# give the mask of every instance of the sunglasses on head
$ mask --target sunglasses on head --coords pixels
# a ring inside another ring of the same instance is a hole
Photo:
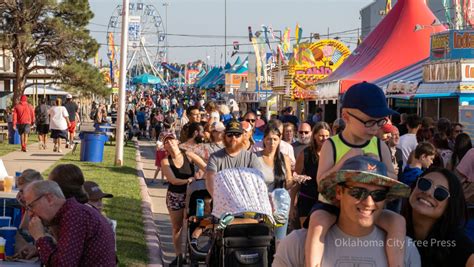
[[[360,201],[361,201],[365,200],[368,196],[372,196],[373,201],[378,202],[385,200],[387,198],[388,190],[379,190],[369,191],[368,189],[360,187],[355,187],[347,186],[346,184],[342,184],[343,187],[349,189],[349,195]]]
[[[311,132],[309,131],[299,131],[299,134],[308,134]]]
[[[438,201],[443,201],[450,197],[450,193],[449,192],[445,187],[441,186],[435,186],[435,189],[433,193],[433,197]],[[420,177],[417,182],[417,188],[421,191],[426,192],[430,190],[433,186],[433,182],[430,180],[426,178],[422,177]]]
[[[226,133],[226,137],[230,138],[234,137],[238,138],[243,134],[239,133]]]

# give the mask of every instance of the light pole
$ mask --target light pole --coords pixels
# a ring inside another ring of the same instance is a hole
[[[224,20],[225,30],[224,47],[224,67],[227,63],[227,52],[226,48],[227,40],[227,0],[224,0]]]
[[[120,52],[120,68],[119,91],[118,108],[117,112],[116,133],[116,147],[115,162],[115,166],[123,166],[123,158],[124,136],[125,107],[125,96],[126,78],[127,72],[126,65],[127,61],[128,37],[129,11],[129,0],[123,0],[122,17],[121,41]]]
[[[165,60],[168,64],[168,55],[169,51],[168,44],[168,36],[169,38],[168,31],[168,9],[169,3],[167,2],[165,2],[162,4],[165,8]]]

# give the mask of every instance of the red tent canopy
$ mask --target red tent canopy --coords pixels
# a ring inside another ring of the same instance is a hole
[[[424,0],[398,0],[393,8],[367,37],[353,52],[343,64],[333,73],[326,79],[321,81],[322,84],[339,81],[339,93],[343,93],[353,84],[363,81],[373,81],[418,62],[429,57],[430,51],[430,34],[446,30],[445,26],[430,26],[436,18],[427,5]],[[414,30],[417,24],[424,26],[424,29],[416,32]]]

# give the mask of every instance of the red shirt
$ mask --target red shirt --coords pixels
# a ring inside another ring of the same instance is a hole
[[[35,115],[33,107],[25,101],[26,102],[21,102],[16,105],[15,106],[13,110],[13,125],[16,126],[16,124],[34,124],[35,119]]]
[[[36,246],[42,263],[48,266],[116,266],[115,242],[113,230],[104,217],[95,209],[79,203],[73,198],[69,198],[56,214],[53,221],[59,228],[57,244],[54,243],[51,237],[41,237],[36,242]]]

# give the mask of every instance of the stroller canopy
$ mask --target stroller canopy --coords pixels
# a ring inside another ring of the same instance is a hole
[[[247,212],[253,212],[265,215],[269,218],[272,223],[274,222],[266,184],[265,184],[262,173],[258,170],[247,168],[233,168],[222,170],[216,174],[214,183],[213,206],[212,216],[219,218],[225,213],[236,214]]]

